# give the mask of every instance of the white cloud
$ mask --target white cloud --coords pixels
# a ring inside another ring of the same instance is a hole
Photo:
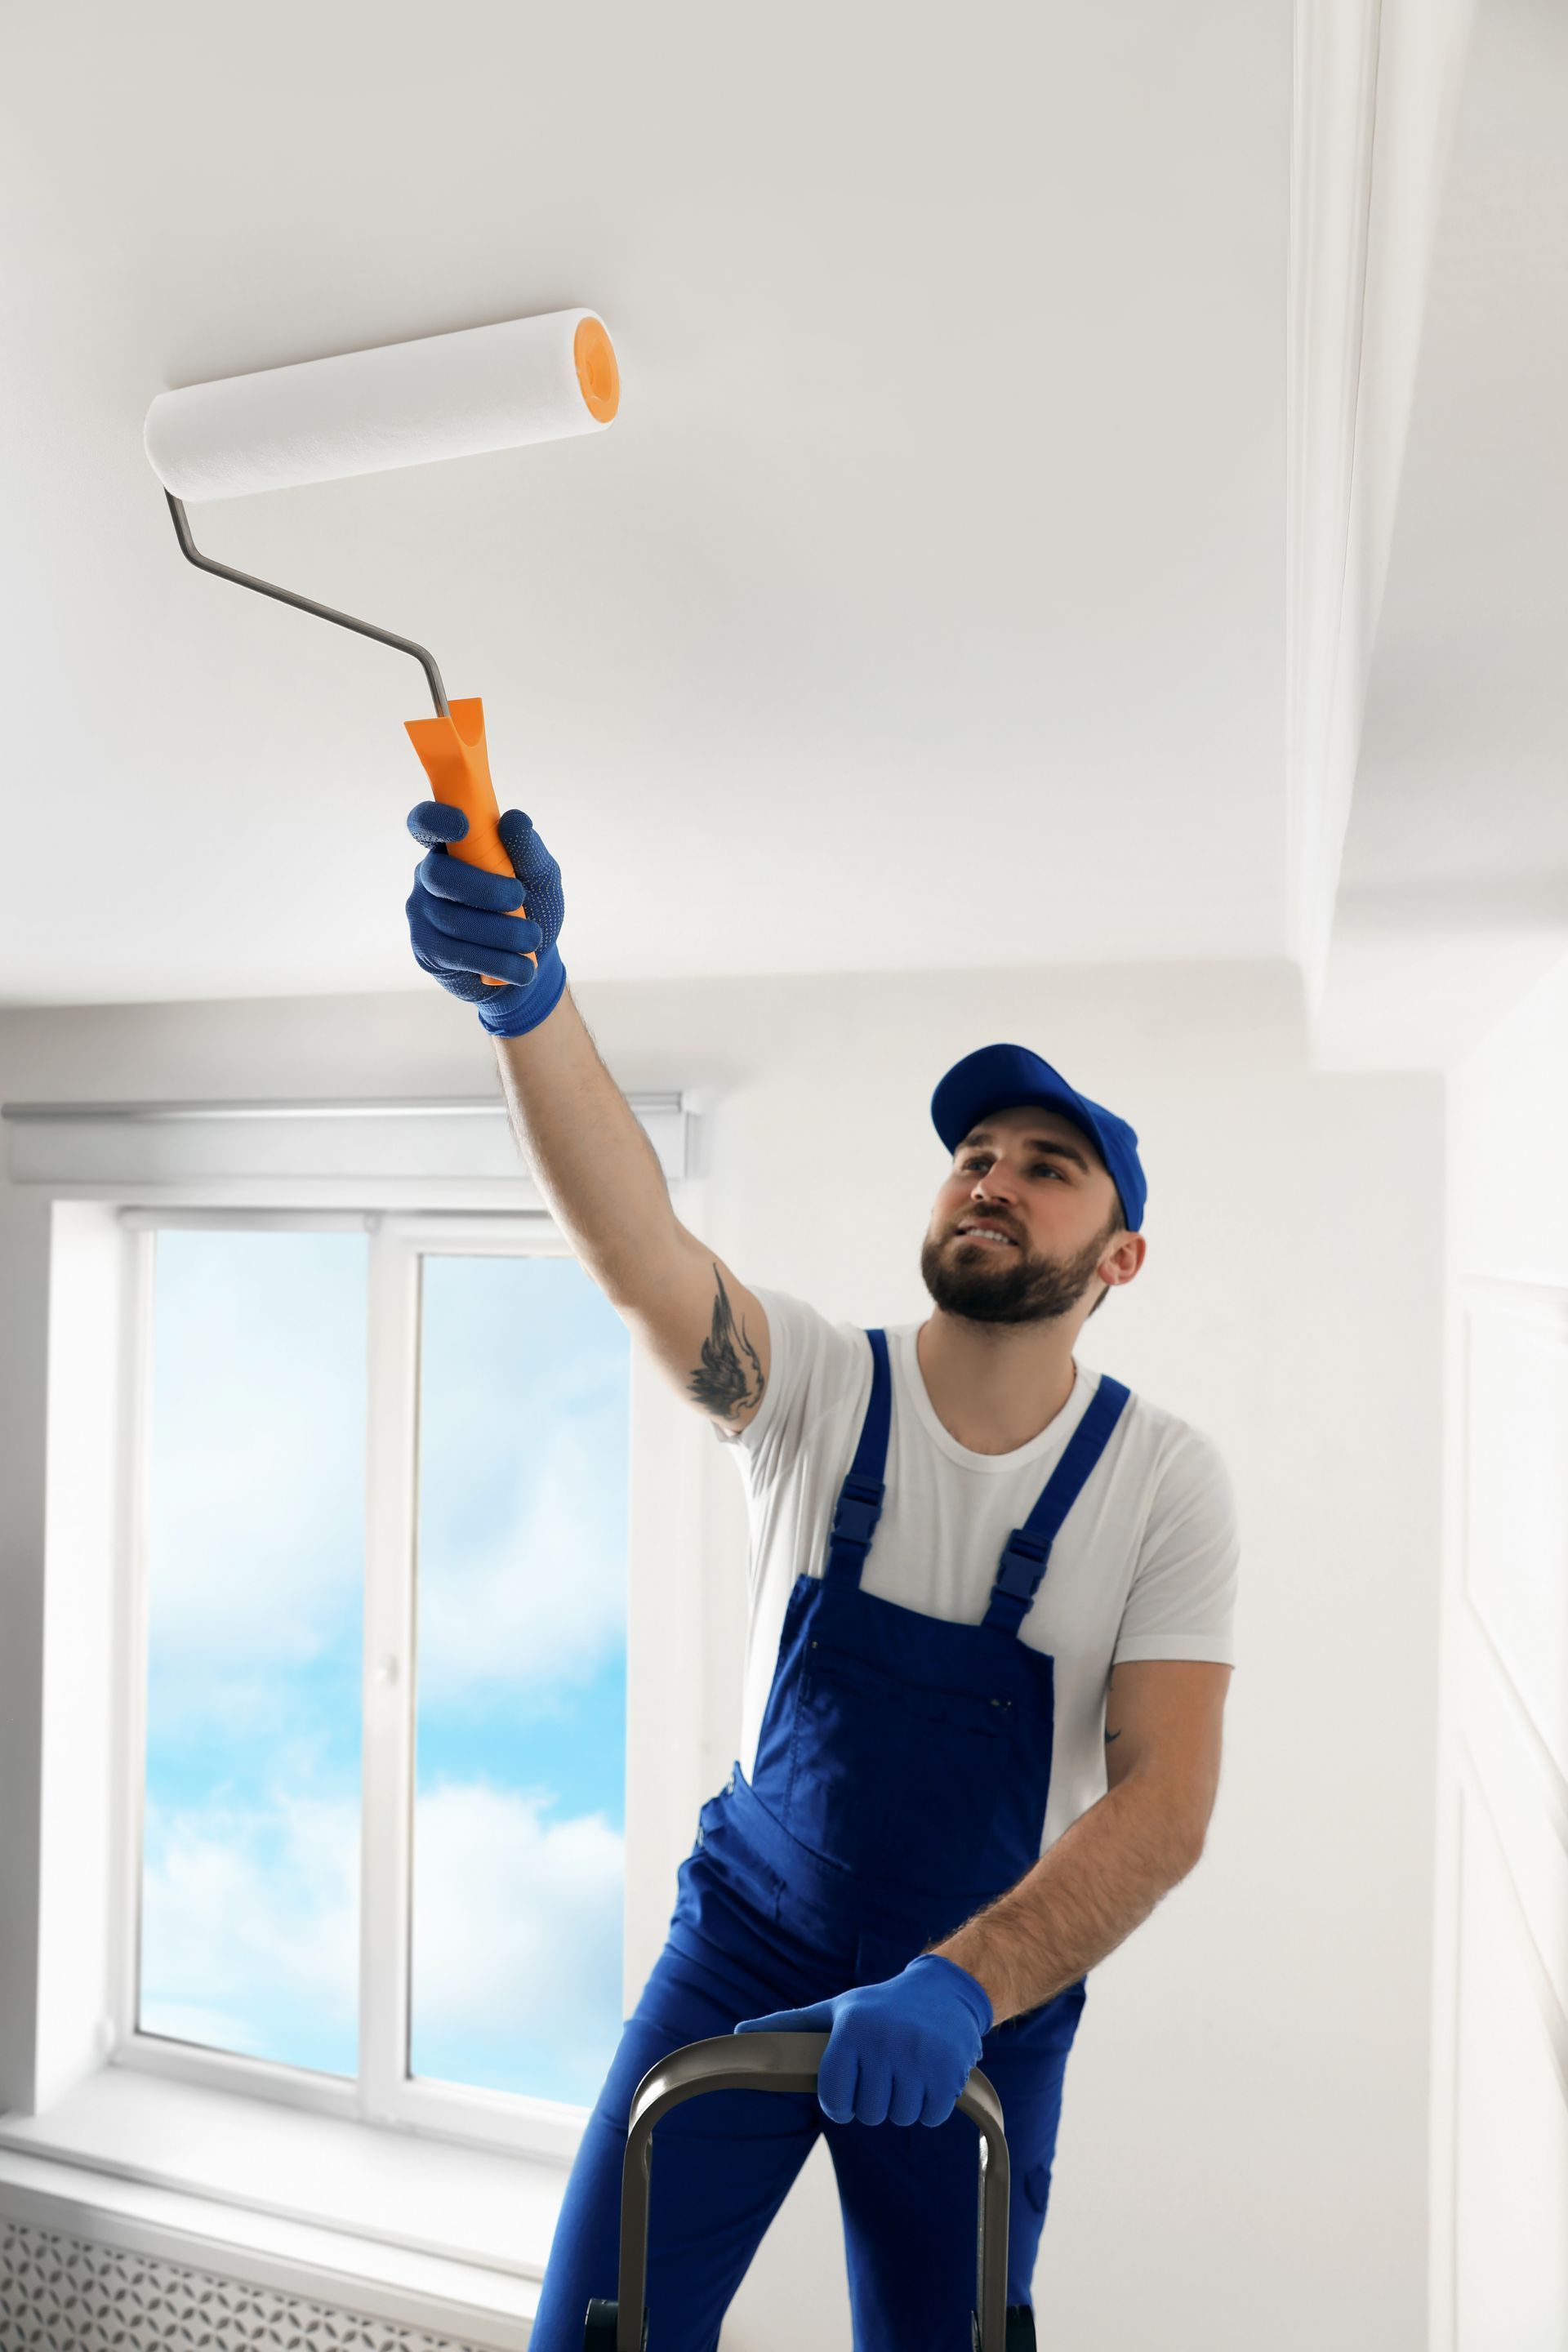
[[[364,1395],[364,1242],[343,1235],[174,1234],[159,1235],[149,1520],[153,1636],[161,1653],[198,1665],[207,1657],[306,1663],[330,1648],[350,1612],[357,1622],[363,1574]]]
[[[421,1551],[417,1670],[422,1701],[447,1706],[484,1686],[582,1682],[625,1643],[626,1566],[624,1487],[605,1476],[602,1425],[574,1419],[557,1424],[548,1452],[520,1448],[495,1475],[501,1490],[499,1507],[488,1517],[498,1529],[469,1547],[427,1538]]]
[[[149,1738],[154,1753],[172,1756],[184,1745],[217,1738],[225,1753],[241,1760],[243,1751],[263,1751],[275,1770],[281,1743],[307,1745],[315,1759],[310,1771],[288,1775],[296,1786],[329,1770],[331,1748],[357,1752],[360,1732],[358,1693],[360,1646],[357,1636],[342,1646],[351,1664],[342,1718],[332,1729],[324,1729],[323,1695],[305,1676],[291,1677],[287,1664],[247,1655],[235,1662],[195,1661],[158,1649],[149,1678]]]
[[[305,1796],[274,1784],[262,1806],[244,1806],[217,1796],[198,1809],[171,1810],[149,1803],[146,1816],[142,1925],[142,1980],[145,1996],[165,2005],[195,2003],[257,2016],[298,2005],[327,2022],[353,2021],[358,2012],[359,1808],[354,1798]]]
[[[622,2012],[621,1937],[624,1838],[598,1813],[551,1821],[547,1796],[475,1782],[449,1782],[418,1799],[416,1813],[412,2046],[416,2072],[496,2087],[524,2089],[529,2044],[547,2039],[557,2064],[578,2069],[581,2089],[545,2095],[591,2097],[614,2043]],[[301,2064],[336,2028],[353,2071],[358,2001],[359,1811],[353,1798],[301,1796],[274,1785],[259,1806],[215,1801],[178,1811],[149,1806],[143,1901],[143,2015],[149,2030]]]
[[[565,2041],[604,2037],[605,2016],[617,2022],[622,2012],[621,1909],[625,1861],[624,1836],[597,1813],[551,1822],[540,1796],[479,1783],[449,1783],[420,1799],[416,1824],[413,2008],[416,2034],[489,2036],[500,2043],[521,2024],[531,2034],[547,2020],[552,2034]]]

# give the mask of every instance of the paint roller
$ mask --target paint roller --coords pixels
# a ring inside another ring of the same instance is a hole
[[[182,551],[194,565],[409,654],[423,666],[437,716],[404,722],[437,799],[464,811],[469,830],[448,854],[510,879],[514,870],[498,835],[499,810],[489,773],[481,697],[448,701],[434,656],[416,642],[214,561],[195,547],[184,502],[220,499],[514,447],[604,429],[618,411],[620,376],[610,336],[595,312],[576,308],[170,390],[153,398],[143,426],[146,455],[163,487]]]

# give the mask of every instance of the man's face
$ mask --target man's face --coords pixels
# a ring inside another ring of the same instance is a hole
[[[949,1312],[980,1321],[1018,1323],[1062,1316],[1099,1285],[1096,1269],[1121,1226],[1121,1201],[1089,1136],[1058,1113],[1024,1106],[990,1114],[960,1143],[951,1174],[938,1192],[921,1254],[921,1273],[936,1305]]]

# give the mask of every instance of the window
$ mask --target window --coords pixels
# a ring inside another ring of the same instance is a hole
[[[144,1217],[140,1575],[138,1917],[132,1927],[130,2062],[233,2082],[305,2104],[552,2154],[568,2154],[618,2038],[621,2021],[629,1349],[625,1329],[543,1217],[156,1214]]]

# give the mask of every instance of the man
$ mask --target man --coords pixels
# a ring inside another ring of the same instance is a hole
[[[1143,1265],[1144,1180],[1133,1130],[1023,1047],[995,1045],[965,1056],[937,1085],[931,1115],[951,1158],[921,1254],[933,1311],[920,1328],[861,1333],[778,1293],[751,1290],[675,1218],[658,1165],[564,991],[560,871],[522,814],[500,821],[515,883],[447,856],[467,820],[427,802],[408,821],[426,850],[407,908],[416,958],[494,1034],[510,1113],[542,1192],[580,1258],[664,1371],[733,1447],[750,1492],[752,1599],[741,1755],[722,1790],[704,1804],[663,1949],[629,2021],[572,2168],[531,2337],[531,2352],[578,2352],[588,2299],[615,2294],[622,2157],[635,2084],[672,2047],[727,2031],[827,2030],[816,2097],[728,2091],[684,2104],[661,2122],[651,2184],[648,2352],[710,2348],[758,2242],[820,2132],[837,2168],[858,2352],[964,2352],[973,2294],[975,2132],[953,2105],[976,2063],[1001,2095],[1012,2163],[1008,2303],[1026,2307],[1085,1971],[1121,1942],[1199,1857],[1216,1790],[1236,1578],[1236,1534],[1224,1468],[1199,1433],[1073,1358],[1083,1321]]]

